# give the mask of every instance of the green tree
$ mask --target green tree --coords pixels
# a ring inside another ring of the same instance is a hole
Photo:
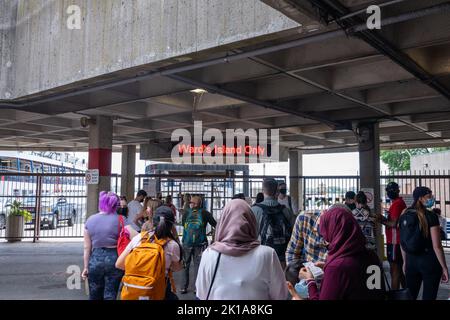
[[[442,151],[449,150],[450,148],[422,148],[418,149],[414,149],[392,150],[387,150],[381,151],[380,157],[383,162],[388,166],[389,170],[393,172],[400,171],[405,171],[410,170],[411,156],[426,154]]]

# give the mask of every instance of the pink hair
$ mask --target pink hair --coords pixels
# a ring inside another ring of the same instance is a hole
[[[118,196],[114,193],[110,191],[109,192],[103,191],[99,193],[99,210],[102,212],[110,213],[111,214],[116,212],[118,207],[120,206],[120,201]]]

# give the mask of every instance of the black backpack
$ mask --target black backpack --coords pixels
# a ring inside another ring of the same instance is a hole
[[[416,255],[424,253],[426,250],[426,241],[420,228],[419,219],[416,212],[412,209],[408,209],[405,213],[400,216],[398,223],[400,231],[400,242],[403,249],[407,253]]]
[[[290,227],[290,224],[283,212],[285,206],[280,204],[276,206],[267,206],[259,203],[254,205],[260,207],[263,211],[261,225],[259,231],[259,235],[261,238],[261,244],[269,246],[273,248],[276,252],[279,258],[283,260],[286,252],[287,246],[290,240],[292,231]],[[268,232],[269,227],[271,228],[271,232],[268,236]]]

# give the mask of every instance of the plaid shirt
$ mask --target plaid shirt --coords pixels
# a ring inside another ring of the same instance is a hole
[[[318,231],[320,211],[304,211],[299,214],[296,220],[292,235],[286,251],[286,261],[288,265],[294,260],[318,262],[325,262],[327,251],[323,238],[320,235]]]

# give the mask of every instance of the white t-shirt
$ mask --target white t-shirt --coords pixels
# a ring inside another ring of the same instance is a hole
[[[243,256],[235,257],[222,254],[214,283],[210,295],[209,300],[287,300],[288,293],[285,276],[278,258],[275,251],[267,246],[261,245]],[[196,282],[197,297],[201,300],[206,300],[208,292],[218,258],[218,252],[208,247],[203,253]]]
[[[128,208],[128,214],[127,223],[133,227],[136,231],[140,231],[140,227],[135,224],[134,221],[135,217],[143,210],[143,207],[140,202],[136,200],[133,200],[129,202],[127,206]]]
[[[169,240],[164,247],[165,260],[166,268],[166,274],[167,276],[169,270],[172,263],[173,262],[178,262],[180,259],[180,248],[178,244],[173,240]],[[127,245],[126,250],[130,250],[130,251],[139,245],[141,241],[141,235],[139,232],[139,234],[132,238],[131,242]]]

